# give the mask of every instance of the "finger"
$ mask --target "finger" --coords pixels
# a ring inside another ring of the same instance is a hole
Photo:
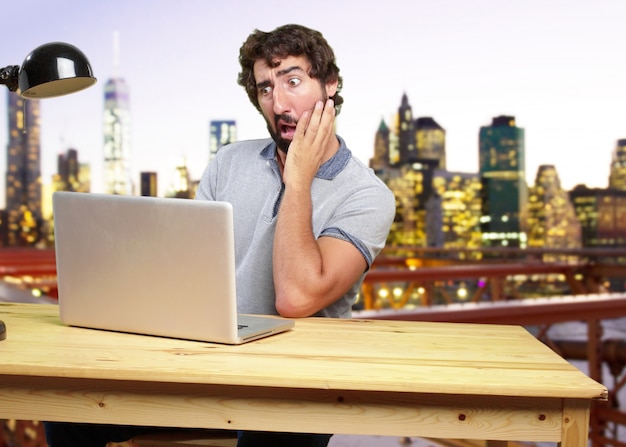
[[[311,141],[313,141],[317,133],[324,111],[324,103],[321,101],[317,101],[314,106],[313,110],[312,110],[309,122],[306,128],[305,134],[309,136]]]
[[[311,119],[311,115],[310,111],[306,110],[301,116],[296,125],[296,129],[294,135],[294,139],[303,139],[307,128]]]
[[[325,147],[325,144],[329,139],[332,134],[334,134],[334,122],[335,114],[334,101],[331,99],[327,99],[325,106],[316,130],[315,140],[321,144]]]
[[[320,123],[320,127],[324,128],[327,132],[333,130],[334,121],[335,115],[334,101],[332,99],[328,99],[326,102],[323,113]]]

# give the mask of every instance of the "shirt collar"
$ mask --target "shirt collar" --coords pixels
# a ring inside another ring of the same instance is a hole
[[[344,140],[340,136],[336,136],[340,143],[340,147],[333,157],[321,165],[316,175],[317,178],[328,180],[334,179],[347,165],[351,157],[351,152],[347,147]],[[261,152],[261,156],[265,159],[270,160],[275,160],[277,155],[277,148],[276,143],[272,140]]]

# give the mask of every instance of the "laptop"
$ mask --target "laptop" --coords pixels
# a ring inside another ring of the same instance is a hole
[[[271,316],[237,315],[233,218],[232,205],[226,202],[69,192],[54,192],[53,205],[59,306],[61,321],[66,325],[227,344],[240,344],[288,330],[294,326],[294,320]]]

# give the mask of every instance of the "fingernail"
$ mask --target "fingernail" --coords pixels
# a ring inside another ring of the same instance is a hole
[[[316,102],[316,106],[315,104],[316,109],[322,109],[323,107],[323,102],[321,101]]]

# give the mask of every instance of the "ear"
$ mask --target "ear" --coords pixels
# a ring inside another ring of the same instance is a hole
[[[327,96],[329,98],[333,97],[337,91],[338,81],[339,80],[337,80],[326,83],[325,87]]]

